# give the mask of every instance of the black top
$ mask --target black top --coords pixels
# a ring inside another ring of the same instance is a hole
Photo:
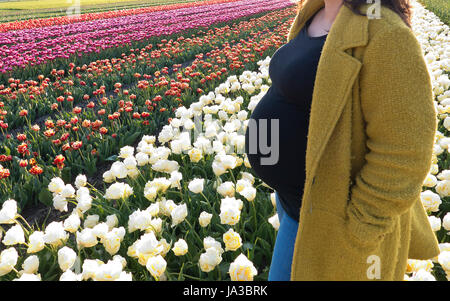
[[[310,37],[307,32],[307,28],[313,18],[311,17],[296,37],[278,49],[272,57],[269,66],[269,75],[273,83],[253,111],[246,131],[245,150],[252,168],[259,178],[277,191],[281,203],[287,214],[298,222],[305,178],[305,158],[310,109],[314,84],[319,59],[327,35],[316,37]],[[260,159],[274,157],[276,163],[266,163]],[[261,119],[266,119],[267,130],[263,130]],[[249,131],[254,121],[257,127],[253,126],[254,133],[250,135]],[[276,161],[276,144],[279,144],[278,161]],[[264,146],[270,147],[270,153],[260,149]],[[277,130],[274,122],[278,119],[279,125]],[[250,143],[255,147],[250,154]],[[274,140],[273,146],[271,136]]]

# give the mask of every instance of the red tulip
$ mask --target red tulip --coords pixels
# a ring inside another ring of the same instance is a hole
[[[71,145],[72,149],[76,150],[81,148],[82,146],[82,142],[80,141],[75,141],[74,143],[73,141]]]
[[[6,169],[2,167],[0,167],[0,180],[3,179],[8,178],[10,176],[10,172],[9,169]]]
[[[27,138],[25,134],[18,134],[17,136],[17,140],[23,142],[21,141],[25,141]]]
[[[34,175],[38,175],[42,174],[43,170],[43,169],[36,165],[32,167],[29,171],[30,173]]]
[[[48,128],[53,128],[54,126],[54,124],[52,120],[46,120],[45,122],[45,126]]]
[[[54,159],[53,164],[57,166],[57,168],[61,170],[62,169],[64,168],[64,164],[65,158],[63,155],[59,155]]]

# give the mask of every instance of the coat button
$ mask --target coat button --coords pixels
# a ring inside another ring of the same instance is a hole
[[[312,180],[312,184],[316,183],[315,182],[315,175]]]

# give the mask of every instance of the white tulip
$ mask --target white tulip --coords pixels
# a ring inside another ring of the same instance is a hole
[[[434,232],[439,231],[441,228],[441,219],[437,217],[433,216],[428,216],[428,219],[430,223],[431,227]]]
[[[75,190],[71,184],[66,184],[60,193],[63,198],[70,198],[75,197]]]
[[[85,228],[92,228],[96,225],[98,224],[99,220],[99,215],[88,215],[85,219],[83,226]]]
[[[134,155],[134,147],[129,146],[125,146],[120,149],[119,157],[125,159],[129,157]]]
[[[157,233],[161,232],[162,228],[162,224],[163,220],[160,218],[155,218],[150,221],[150,225],[151,227],[146,230],[150,230],[149,229]]]
[[[86,280],[94,278],[96,274],[99,270],[100,266],[104,264],[102,261],[98,260],[85,259],[82,266],[82,272],[81,276],[83,280]]]
[[[450,180],[444,179],[446,180],[439,181],[435,187],[436,192],[438,193],[440,197],[443,197],[450,196]]]
[[[225,196],[232,197],[235,195],[235,186],[233,182],[229,181],[223,183],[218,186],[217,191],[219,194],[225,197]]]
[[[2,208],[0,211],[0,224],[11,224],[15,223],[15,219],[17,215],[17,203],[15,200],[9,199],[3,203]]]
[[[199,220],[199,224],[202,226],[200,227],[205,227],[209,225],[213,215],[204,211],[200,213]]]
[[[75,262],[77,255],[72,249],[66,246],[65,246],[59,250],[58,251],[58,263],[62,271],[65,271],[71,268]]]
[[[122,266],[120,262],[112,260],[109,260],[107,264],[102,264],[100,265],[95,273],[94,278],[95,281],[113,281],[119,279],[120,276],[122,272]]]
[[[77,195],[77,199],[78,203],[76,208],[78,212],[84,213],[89,210],[92,206],[92,197],[89,195],[84,194],[78,197]]]
[[[174,246],[172,249],[174,253],[176,256],[180,256],[185,255],[188,251],[188,246],[185,240],[183,239],[179,239],[174,245]]]
[[[172,227],[173,227],[177,225],[183,221],[186,217],[188,213],[187,210],[187,206],[186,204],[182,204],[175,207],[171,212],[172,223]]]
[[[77,188],[78,189],[82,187],[85,187],[87,184],[87,177],[85,175],[81,175],[81,174],[77,176],[75,180],[75,185]]]
[[[61,212],[65,212],[68,211],[68,203],[67,199],[60,194],[58,194],[53,197],[53,205],[55,209]]]
[[[169,178],[170,184],[171,182],[170,187],[175,188],[181,189],[181,184],[180,182],[182,178],[182,173],[181,173],[177,171],[173,171],[170,173],[171,177]]]
[[[55,178],[53,178],[48,185],[48,190],[53,193],[60,193],[63,189],[65,187],[65,183],[64,182],[61,178],[57,177]]]
[[[433,275],[429,272],[423,269],[420,270],[414,273],[413,274],[410,278],[411,281],[436,281],[436,280]]]
[[[17,263],[18,257],[19,257],[17,252],[15,248],[11,247],[10,248],[3,250],[0,254],[0,276],[2,276],[8,274],[14,267]]]
[[[118,225],[118,219],[116,215],[114,214],[110,215],[109,214],[106,218],[106,223],[108,226],[109,230],[110,230]]]
[[[147,270],[150,272],[153,277],[158,278],[162,276],[162,275],[165,271],[167,266],[167,262],[165,260],[161,255],[157,255],[149,258],[146,265]]]
[[[29,241],[28,246],[27,253],[34,253],[38,252],[44,248],[45,247],[44,236],[44,232],[39,231],[35,231],[28,237]]]
[[[200,267],[203,272],[209,272],[215,269],[216,266],[222,261],[222,257],[220,251],[217,249],[212,247],[207,249],[206,248],[206,252],[201,254],[199,259],[199,263]]]
[[[450,251],[442,251],[438,256],[438,260],[439,264],[443,267],[444,270],[449,271],[450,271]]]
[[[421,192],[420,196],[422,203],[424,207],[427,211],[436,212],[439,210],[439,207],[442,202],[440,196],[430,190],[426,190],[423,192]]]
[[[100,238],[100,239],[105,237],[105,235],[109,232],[109,228],[107,224],[104,222],[97,224],[93,227],[93,233],[96,237]]]
[[[108,188],[107,189],[104,196],[106,199],[113,200],[126,199],[131,195],[133,194],[133,188],[127,184],[123,183],[114,183]]]
[[[130,156],[126,158],[123,162],[124,166],[128,169],[130,170],[135,169],[136,169],[137,163],[136,159],[132,156]]]
[[[39,266],[39,260],[38,256],[34,255],[27,257],[25,261],[23,262],[22,267],[25,273],[32,274],[33,274],[37,273]]]
[[[77,213],[72,213],[64,222],[64,230],[69,232],[74,233],[77,231],[80,226],[81,222],[80,218]]]
[[[112,231],[105,234],[102,240],[103,246],[104,244],[105,249],[111,256],[115,254],[119,251],[120,247],[121,240],[119,236],[114,232],[113,233]]]
[[[231,264],[229,268],[229,272],[231,280],[234,281],[252,281],[254,276],[258,274],[256,269],[253,264],[244,254],[240,254]]]
[[[94,246],[97,245],[98,241],[96,236],[94,235],[93,230],[89,228],[85,228],[80,232],[76,231],[76,239],[77,245],[79,249],[84,248],[89,248]]]
[[[82,276],[80,273],[79,275],[74,273],[72,270],[68,269],[60,276],[59,281],[81,281]]]
[[[250,186],[246,187],[242,190],[239,193],[245,197],[250,202],[254,200],[256,196],[256,189],[253,187]]]
[[[110,171],[112,172],[112,176],[117,177],[115,178],[123,179],[127,177],[128,171],[124,163],[119,161],[115,161],[111,166],[111,167]],[[109,178],[105,175],[104,173],[104,177]]]
[[[113,171],[109,170],[103,173],[103,181],[106,183],[111,183],[115,181],[116,180],[116,176],[114,175]]]
[[[222,247],[220,242],[215,240],[215,239],[209,236],[203,239],[203,246],[205,250],[209,249],[210,248],[214,248],[218,250],[221,255],[224,251]]]
[[[8,246],[25,243],[24,231],[20,225],[14,225],[6,232],[4,237],[3,240],[3,245]]]
[[[194,179],[190,181],[188,185],[188,189],[194,193],[199,193],[203,191],[204,187],[204,179],[200,178],[194,178]]]
[[[280,224],[278,214],[276,214],[274,215],[268,219],[268,222],[273,226],[275,230],[278,230],[280,226]]]
[[[146,153],[140,152],[138,154],[137,152],[135,159],[136,157],[137,165],[139,166],[143,166],[147,165],[149,161],[149,157]]]

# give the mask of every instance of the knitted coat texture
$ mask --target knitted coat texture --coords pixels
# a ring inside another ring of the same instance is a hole
[[[433,148],[437,126],[437,114],[434,106],[431,81],[421,48],[412,31],[395,12],[383,6],[379,9],[368,4],[361,7],[361,11],[371,16],[362,16],[354,13],[346,6],[342,5],[330,30],[321,55],[316,76],[311,106],[306,157],[306,177],[290,280],[403,280],[406,269],[407,259],[431,259],[439,254],[438,243],[420,199],[423,183],[430,169]],[[293,39],[312,15],[325,5],[323,0],[307,0],[291,25],[287,40]]]

